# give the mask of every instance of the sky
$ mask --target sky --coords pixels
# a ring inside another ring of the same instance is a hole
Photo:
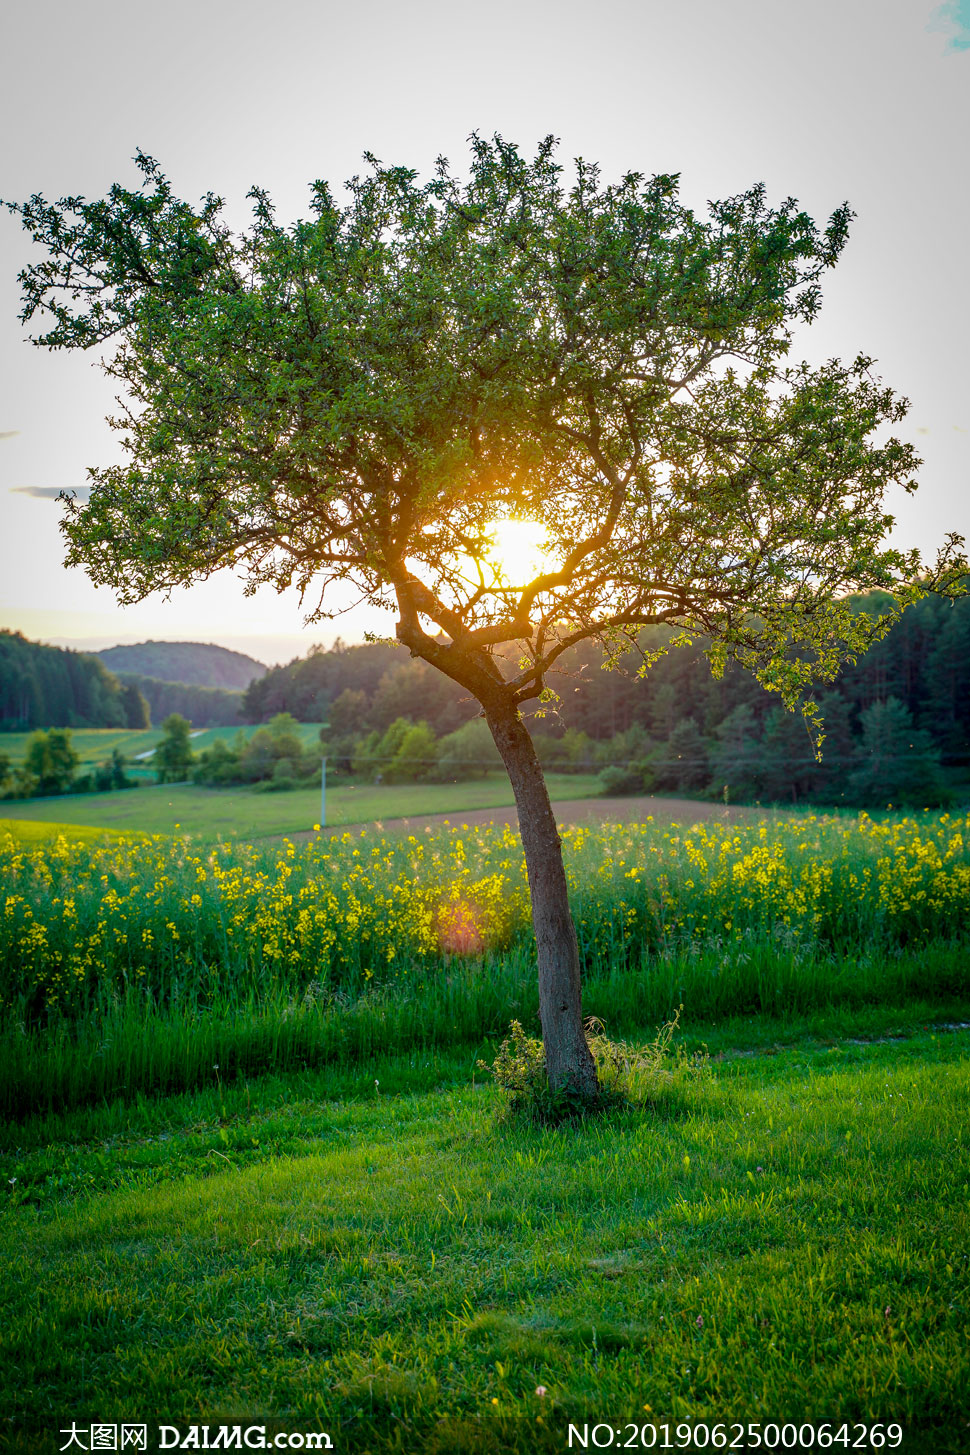
[[[0,127],[7,143],[0,167],[0,197],[18,202],[33,194],[102,196],[113,182],[136,185],[135,149],[154,155],[186,201],[218,191],[234,226],[246,226],[250,186],[266,187],[284,221],[308,214],[309,183],[320,177],[338,185],[363,167],[362,152],[429,172],[440,153],[463,169],[469,133],[501,134],[530,153],[549,132],[561,139],[561,157],[597,160],[610,180],[628,171],[681,173],[682,197],[695,208],[764,180],[774,205],[792,195],[821,222],[845,199],[857,214],[843,258],[828,278],[819,321],[796,338],[792,358],[874,356],[879,374],[912,405],[897,434],[913,442],[924,460],[918,496],[892,499],[895,543],[932,554],[948,530],[970,534],[970,289],[967,143],[970,136],[970,0],[812,0],[530,0],[354,0],[275,0],[272,6],[247,0],[35,0],[7,11]],[[220,642],[271,663],[303,654],[313,643],[389,630],[390,617],[354,611],[307,629],[297,596],[266,591],[248,599],[231,571],[173,596],[119,610],[111,593],[63,566],[57,490],[84,487],[87,469],[120,459],[119,443],[104,421],[113,408],[113,389],[87,355],[49,352],[26,343],[16,276],[33,254],[16,217],[4,212],[0,224],[0,624],[35,639],[89,649],[148,638]]]

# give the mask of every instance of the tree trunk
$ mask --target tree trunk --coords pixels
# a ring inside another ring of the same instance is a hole
[[[537,952],[540,1014],[548,1078],[552,1089],[567,1089],[591,1101],[598,1091],[595,1067],[584,1034],[581,998],[581,980],[577,935],[569,906],[561,843],[542,770],[529,734],[516,710],[486,710],[486,719],[511,781],[517,807],[529,882]]]

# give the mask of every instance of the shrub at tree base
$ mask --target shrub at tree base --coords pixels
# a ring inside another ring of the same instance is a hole
[[[553,1124],[575,1116],[620,1105],[655,1105],[673,1100],[677,1093],[709,1076],[709,1061],[705,1051],[688,1057],[681,1046],[671,1051],[683,1009],[681,1005],[671,1019],[658,1028],[653,1041],[643,1046],[609,1040],[603,1021],[591,1016],[584,1024],[587,1043],[596,1066],[599,1094],[593,1105],[565,1089],[550,1087],[542,1042],[526,1034],[520,1022],[514,1019],[491,1064],[479,1059],[476,1066],[490,1073],[505,1095],[505,1111],[508,1116],[540,1124]]]

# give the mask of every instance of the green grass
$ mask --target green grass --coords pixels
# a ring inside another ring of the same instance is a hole
[[[115,748],[120,751],[128,758],[153,749],[162,736],[160,728],[144,730],[92,729],[71,729],[71,744],[78,754],[84,769],[90,768],[108,759]],[[0,750],[7,754],[13,767],[23,762],[32,732],[6,732],[0,735]]]
[[[83,767],[88,768],[106,760],[114,749],[118,749],[129,759],[154,749],[162,735],[161,728],[157,726],[144,730],[96,729],[71,729],[71,744],[80,757]],[[209,747],[218,739],[231,742],[241,730],[248,739],[257,729],[251,725],[237,725],[194,730],[191,741],[193,750],[197,752]],[[14,766],[22,762],[26,753],[26,746],[33,733],[27,732],[0,733],[0,749],[7,754]],[[307,748],[319,742],[320,723],[295,723],[293,729]]]
[[[124,791],[2,803],[5,819],[60,822],[66,820],[79,825],[151,833],[183,832],[208,842],[220,837],[245,839],[283,835],[308,830],[320,821],[320,785],[283,792],[268,792],[249,787],[211,789],[186,785],[155,785]],[[514,799],[507,776],[497,773],[481,780],[455,784],[380,785],[327,785],[327,826],[336,826],[513,805]],[[547,780],[553,799],[581,799],[597,794],[597,779],[592,775],[550,775]]]
[[[473,1081],[473,1056],[424,1054],[226,1087],[213,1069],[208,1087],[191,1096],[117,1104],[15,1127],[4,1139],[0,1244],[4,1248],[2,1350],[0,1425],[13,1449],[67,1421],[277,1417],[284,1428],[343,1431],[338,1449],[564,1451],[569,1421],[897,1420],[905,1427],[904,1451],[964,1452],[969,1424],[967,1032],[927,1031],[910,1021],[906,1040],[856,1044],[875,1029],[870,1012],[857,1022],[843,1016],[837,1042],[807,1025],[776,1054],[744,1054],[780,1034],[777,1021],[712,1031],[714,1078],[683,1087],[668,1104],[546,1131],[499,1123],[497,1093]]]
[[[140,784],[155,784],[156,776],[146,755],[153,751],[162,736],[161,728],[157,726],[146,730],[90,729],[71,729],[71,742],[80,759],[79,774],[88,772],[111,757],[112,750],[118,749],[126,758],[126,773]],[[193,730],[190,745],[196,754],[209,747],[217,740],[232,743],[240,732],[248,739],[257,729],[251,724]],[[14,767],[23,762],[31,733],[0,733],[0,750],[6,754]],[[296,723],[293,730],[307,749],[318,744],[320,724]]]
[[[0,1026],[0,1115],[14,1118],[120,1099],[130,1103],[145,1094],[188,1092],[210,1082],[214,1066],[228,1085],[268,1073],[328,1069],[335,1075],[348,1075],[363,1061],[414,1049],[431,1059],[464,1048],[494,1049],[512,1019],[520,1019],[533,1034],[538,1032],[538,1000],[533,957],[522,951],[496,959],[455,964],[445,971],[356,995],[292,994],[278,987],[222,994],[210,1005],[189,993],[174,1004],[159,1004],[134,989],[119,997],[105,996],[83,1016],[56,1016],[48,1024],[27,1030],[22,1010],[5,1016]],[[602,973],[585,979],[584,1010],[604,1021],[611,1035],[632,1035],[646,1023],[663,1021],[684,1003],[693,1019],[738,1019],[744,1012],[774,1016],[776,1041],[792,1016],[882,1014],[895,1026],[909,1005],[923,1021],[940,1015],[943,1007],[952,1020],[970,1020],[970,958],[959,946],[935,945],[914,954],[895,957],[889,965],[877,953],[844,960],[836,984],[826,964],[789,963],[767,956],[752,969],[742,956],[659,957],[650,974]]]
[[[683,1001],[688,1051],[708,1042],[710,1074],[676,1079],[658,1102],[543,1131],[499,1119],[500,1096],[481,1074],[513,1016],[534,1032],[538,999],[520,842],[498,828],[319,836],[307,844],[206,844],[205,835],[135,840],[23,821],[0,843],[0,1108],[0,1283],[0,1447],[54,1451],[64,1425],[108,1421],[276,1421],[285,1429],[331,1429],[339,1448],[364,1452],[566,1450],[569,1422],[899,1421],[906,1451],[963,1452],[970,1444],[968,1309],[970,965],[964,915],[970,872],[970,824],[948,815],[849,819],[808,815],[740,824],[582,825],[564,832],[566,864],[585,968],[584,1005],[616,1037],[642,1042]],[[454,945],[455,905],[482,927],[471,950]],[[292,795],[249,795],[272,807]]]

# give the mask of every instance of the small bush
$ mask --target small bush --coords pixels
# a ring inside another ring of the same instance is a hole
[[[503,1041],[491,1065],[480,1059],[477,1067],[490,1073],[505,1095],[507,1115],[538,1123],[554,1123],[572,1116],[584,1115],[624,1105],[657,1105],[689,1081],[709,1075],[709,1060],[705,1050],[689,1057],[681,1046],[672,1051],[672,1043],[680,1025],[681,1005],[670,1020],[659,1027],[653,1041],[643,1047],[609,1040],[602,1022],[593,1016],[585,1022],[586,1039],[596,1067],[600,1094],[592,1104],[568,1090],[553,1090],[548,1083],[543,1042],[527,1035],[519,1021],[512,1020],[509,1034]]]
[[[649,764],[645,762],[637,762],[626,765],[609,765],[600,772],[597,779],[598,792],[600,796],[616,796],[637,795],[650,792],[654,786],[654,774]]]
[[[491,1065],[481,1059],[476,1063],[479,1068],[492,1074],[497,1084],[506,1095],[510,1112],[515,1112],[538,1104],[541,1099],[551,1095],[546,1074],[544,1046],[540,1040],[527,1036],[519,1020],[513,1020],[510,1025],[510,1034],[503,1041]]]

